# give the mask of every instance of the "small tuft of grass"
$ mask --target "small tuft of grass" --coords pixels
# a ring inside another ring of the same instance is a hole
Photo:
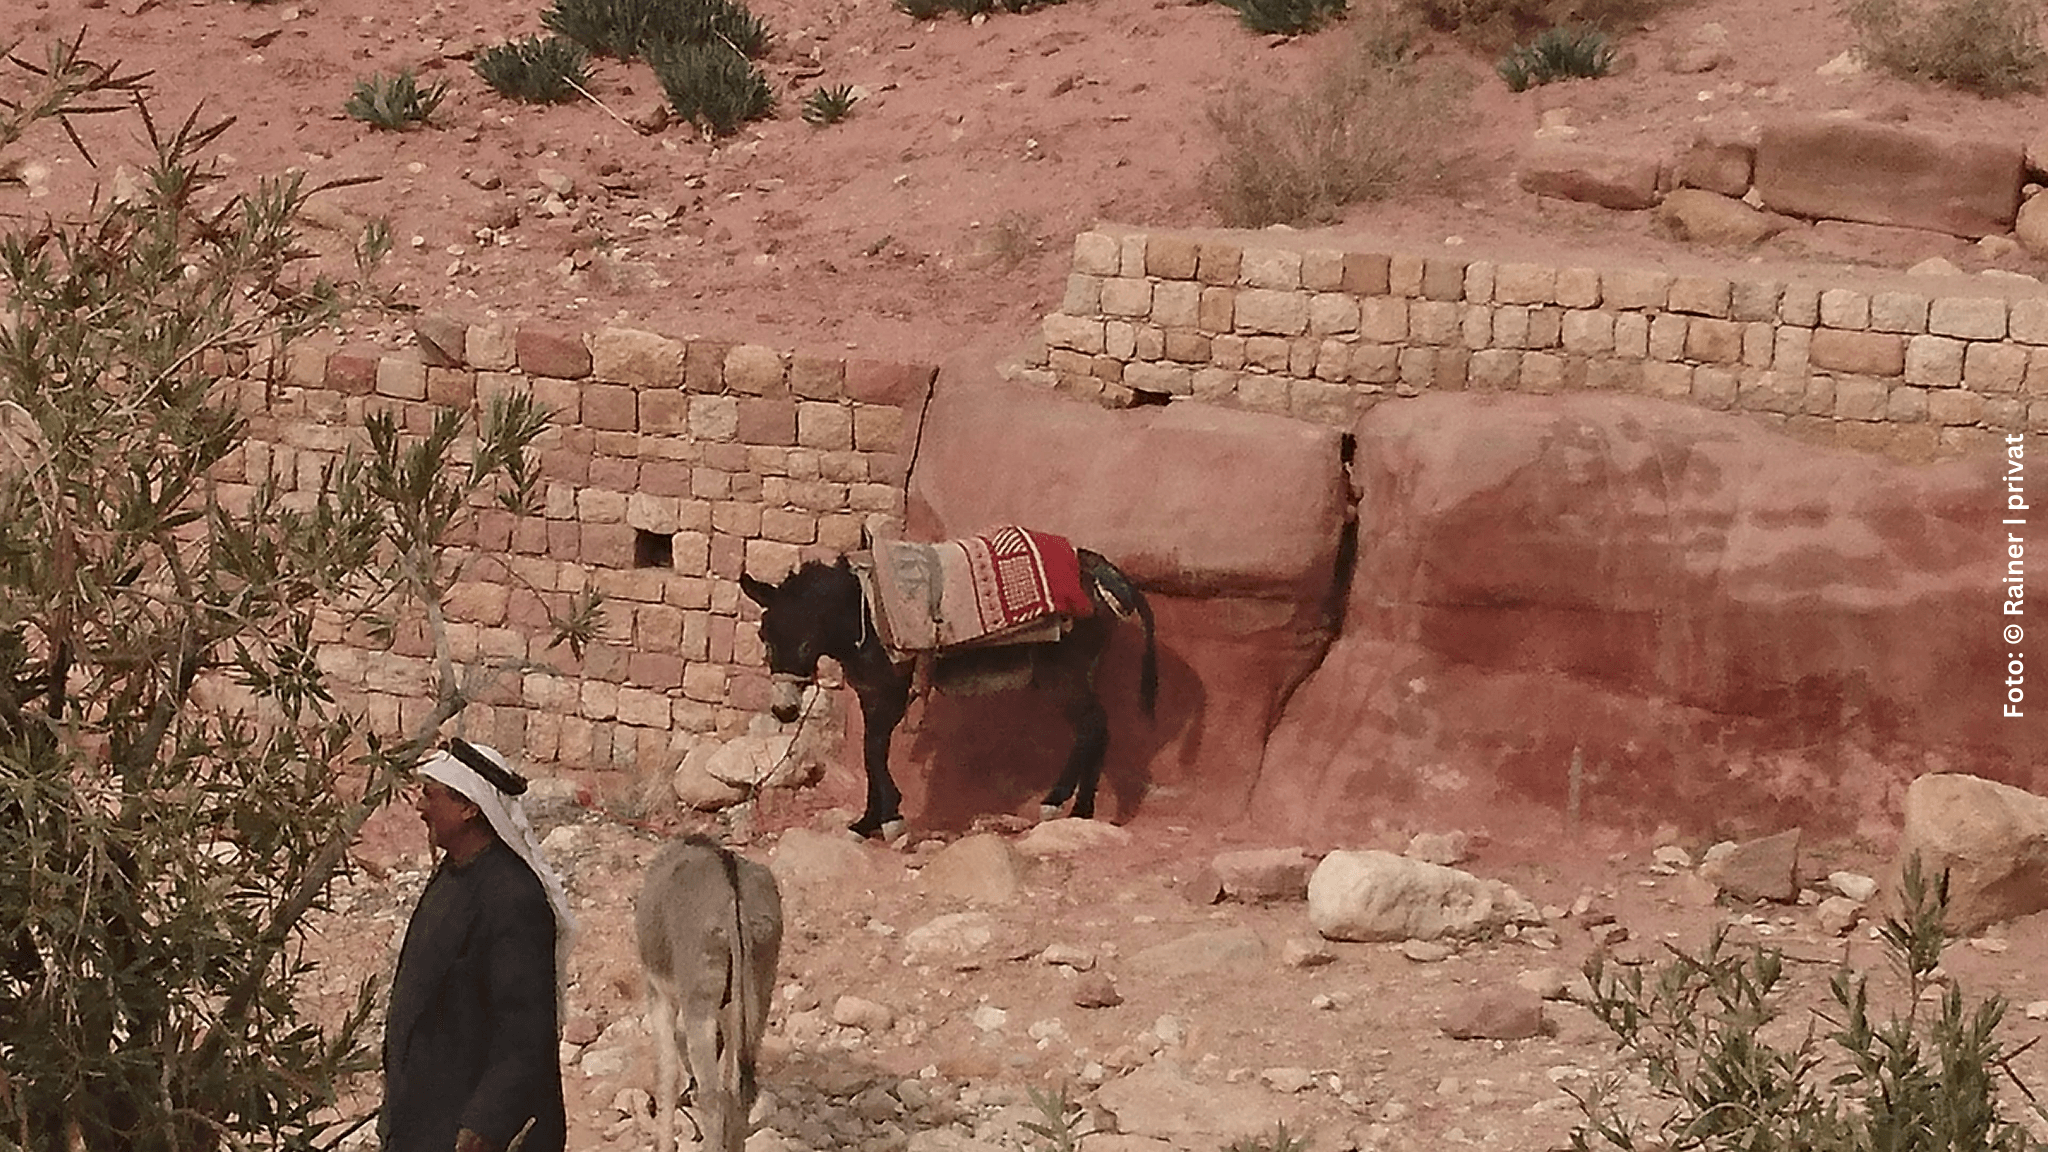
[[[1022,1121],[1022,1127],[1042,1140],[1047,1152],[1078,1152],[1083,1138],[1091,1133],[1085,1109],[1071,1098],[1064,1084],[1055,1090],[1042,1090],[1034,1085],[1027,1088],[1032,1103],[1040,1112],[1043,1119]]]
[[[1271,1136],[1239,1138],[1226,1147],[1225,1152],[1306,1152],[1310,1145],[1307,1137],[1290,1134],[1284,1122],[1277,1122]]]
[[[1344,15],[1347,9],[1347,0],[1223,0],[1238,13],[1240,22],[1249,30],[1264,35],[1299,35],[1313,32]]]
[[[1353,34],[1294,90],[1241,86],[1208,110],[1208,123],[1217,143],[1216,159],[1201,174],[1204,193],[1230,227],[1331,222],[1350,204],[1384,198],[1405,184],[1439,176],[1465,118],[1468,86],[1460,70],[1415,58],[1396,13],[1381,11],[1352,18]]]
[[[2048,55],[2040,36],[2041,9],[2033,0],[1933,0],[1928,4],[1909,0],[1850,0],[1843,9],[1858,42],[1859,53],[1870,63],[1894,75],[1925,80],[1996,98],[2039,89],[2048,78]]]
[[[969,18],[997,12],[1020,14],[1042,7],[1063,2],[1063,0],[894,0],[894,7],[915,20],[932,20],[950,11]]]
[[[553,6],[542,15],[543,24],[552,31],[582,45],[595,55],[624,60],[648,58],[662,45],[722,43],[750,59],[760,57],[769,46],[770,28],[739,0],[554,0]]]
[[[1589,25],[1552,27],[1544,31],[1528,44],[1515,46],[1496,64],[1496,71],[1512,91],[1521,92],[1532,86],[1570,78],[1594,78],[1608,75],[1616,60],[1616,50],[1606,34]]]
[[[545,38],[533,37],[496,46],[481,52],[473,66],[477,74],[503,96],[529,103],[560,103],[570,101],[589,88],[588,49],[563,36],[553,35]]]
[[[818,87],[803,101],[802,116],[805,121],[820,126],[834,124],[846,119],[859,99],[849,84],[830,87]]]
[[[732,135],[744,122],[769,116],[775,101],[767,78],[758,66],[725,43],[660,44],[653,52],[649,60],[677,117],[690,121],[717,136]]]
[[[382,130],[402,130],[427,121],[446,96],[448,87],[445,81],[422,90],[411,70],[407,69],[390,78],[378,73],[356,82],[353,93],[344,106],[344,113]]]

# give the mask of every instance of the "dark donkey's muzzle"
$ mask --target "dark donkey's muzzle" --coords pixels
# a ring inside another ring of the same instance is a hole
[[[801,713],[803,694],[811,679],[791,673],[771,673],[771,691],[770,712],[777,721],[785,723],[795,721]]]

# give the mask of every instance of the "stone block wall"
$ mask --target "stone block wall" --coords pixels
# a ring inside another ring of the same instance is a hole
[[[775,579],[804,559],[857,549],[869,516],[898,517],[915,422],[937,372],[930,366],[787,353],[773,349],[615,329],[582,332],[535,324],[477,325],[431,316],[418,324],[419,348],[399,354],[323,348],[298,350],[275,378],[240,382],[252,437],[218,475],[220,497],[231,502],[269,476],[298,489],[317,485],[322,467],[359,443],[366,415],[391,410],[408,432],[424,432],[442,408],[478,412],[494,393],[528,388],[555,417],[537,452],[545,499],[544,515],[521,518],[494,506],[479,508],[474,533],[457,542],[468,569],[448,599],[448,631],[456,660],[528,661],[553,667],[500,676],[463,718],[464,733],[561,769],[644,769],[700,734],[736,732],[768,707],[768,686],[755,629],[741,621],[740,571]],[[422,628],[380,646],[335,624],[320,637],[327,669],[384,732],[407,730],[426,709],[433,650]],[[587,588],[608,601],[603,638],[577,661],[563,648],[550,649],[546,600],[562,603]]]
[[[1746,264],[1624,267],[1514,258],[1449,247],[1427,254],[1286,233],[1158,232],[1106,226],[1077,236],[1065,300],[1043,323],[1039,374],[1064,391],[1119,405],[1188,399],[1286,414],[1347,429],[1372,404],[1434,390],[1619,391],[1750,413],[1803,438],[1920,461],[1968,453],[2012,432],[2048,431],[2048,287],[2020,278],[1817,275]]]

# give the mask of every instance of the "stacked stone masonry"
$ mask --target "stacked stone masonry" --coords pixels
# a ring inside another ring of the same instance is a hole
[[[1064,302],[1043,324],[1044,370],[1061,390],[1111,403],[1187,399],[1288,414],[1346,429],[1374,403],[1433,390],[1552,392],[1587,389],[1647,394],[1715,409],[1748,412],[1810,440],[1920,461],[1969,453],[2008,433],[2048,431],[2048,289],[2031,281],[1881,275],[1834,283],[1764,276],[1746,266],[1678,271],[1497,261],[1447,248],[1436,255],[1315,247],[1292,235],[1177,234],[1106,228],[1078,235]]]
[[[478,507],[473,534],[457,541],[463,575],[447,599],[447,629],[454,657],[461,662],[529,665],[498,677],[464,716],[464,732],[564,769],[649,769],[698,734],[736,732],[768,708],[768,687],[755,630],[742,626],[740,572],[775,578],[805,559],[856,550],[871,516],[900,517],[910,425],[936,372],[928,366],[791,354],[760,346],[671,338],[620,328],[581,333],[537,325],[470,325],[430,316],[419,323],[420,351],[399,355],[316,349],[296,351],[275,379],[242,382],[250,442],[217,476],[222,500],[245,497],[266,478],[303,490],[317,485],[323,468],[364,443],[364,418],[391,411],[405,430],[422,433],[445,408],[476,414],[497,393],[528,389],[554,417],[538,448],[544,514],[524,518],[494,506]],[[320,637],[333,683],[364,706],[378,731],[408,731],[428,707],[433,650],[419,628],[382,645],[335,624]],[[603,637],[579,659],[550,643],[549,610],[592,588],[607,600]]]

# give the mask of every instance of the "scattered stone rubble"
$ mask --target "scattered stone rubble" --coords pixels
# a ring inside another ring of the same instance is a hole
[[[1538,906],[1484,873],[1484,842],[1453,831],[1414,839],[1416,855],[1477,854],[1477,873],[1394,853],[1281,847],[1221,852],[1205,862],[1223,902],[1180,889],[1212,922],[1142,949],[1045,930],[1028,912],[1047,878],[1033,869],[1089,866],[1077,829],[1046,827],[1037,839],[1063,851],[1028,855],[1016,838],[979,834],[892,851],[800,827],[782,832],[766,854],[786,890],[793,925],[764,1053],[764,1086],[747,1152],[808,1152],[847,1148],[897,1152],[992,1152],[1043,1148],[1044,1115],[1030,1097],[1049,1062],[1084,1107],[1082,1148],[1110,1152],[1207,1149],[1278,1125],[1319,1132],[1319,1148],[1416,1150],[1496,1128],[1502,1116],[1560,1136],[1578,1115],[1565,1089],[1614,1069],[1612,1043],[1578,1006],[1593,994],[1582,971],[1550,958],[1566,933],[1582,933],[1613,960],[1631,964],[1663,958],[1660,940],[1634,938],[1621,891],[1581,891],[1569,904]],[[1371,1026],[1375,1008],[1323,978],[1389,954],[1407,957],[1406,979],[1446,979],[1435,1027],[1448,1042],[1473,1045],[1469,1068],[1418,1084],[1302,1062],[1257,1063],[1205,1024],[1203,1006],[1127,1020],[1116,1045],[1084,1048],[1077,1038],[1128,1001],[1128,989],[1224,974],[1243,981],[1307,980],[1340,1048],[1385,1044]],[[1723,921],[1736,938],[1817,954],[1859,924],[1884,889],[1880,880],[1848,869],[1819,870],[1794,831],[1708,846],[1665,833],[1649,855],[1618,858],[1641,892]],[[597,954],[580,958],[561,1050],[573,1119],[611,1148],[647,1150],[653,1133],[644,1083],[648,1029],[631,1008],[592,1011],[593,990],[630,972],[630,959]],[[546,841],[602,950],[621,948],[602,928],[630,905],[630,878],[655,846],[652,838],[567,808],[543,823]],[[357,871],[338,886],[333,914],[389,934],[386,967],[427,872],[425,859],[405,858]],[[1058,971],[1071,992],[1065,1005],[990,998],[1006,964]],[[856,964],[821,962],[817,950],[844,951],[852,938],[915,973],[931,996],[879,969],[863,983]],[[984,1052],[1034,1054],[975,1076],[949,1069],[962,1042]],[[1496,1075],[1492,1056],[1506,1045],[1536,1045],[1542,1074]],[[910,1075],[884,1072],[890,1052],[931,1061]],[[890,907],[922,918],[885,923],[862,909]],[[2048,1001],[2023,1001],[2022,1019],[2048,1019]],[[1995,958],[2005,941],[1993,934],[1974,951]],[[1268,934],[1292,918],[1301,928],[1282,939]],[[892,905],[875,899],[885,889],[910,897]],[[1422,1120],[1450,1125],[1423,1137]]]

